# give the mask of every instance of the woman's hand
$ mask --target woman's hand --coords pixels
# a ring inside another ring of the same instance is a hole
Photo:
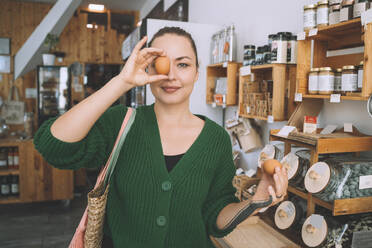
[[[118,76],[121,81],[129,84],[133,87],[141,86],[158,81],[168,79],[168,76],[164,75],[150,75],[146,72],[146,68],[150,65],[156,57],[161,56],[165,56],[165,52],[161,49],[155,48],[147,48],[141,49],[145,44],[147,40],[147,36],[145,36],[135,47],[127,61],[123,69]]]
[[[284,167],[281,169],[277,167],[273,176],[269,175],[262,170],[263,174],[262,178],[257,188],[256,194],[253,197],[252,201],[259,201],[268,200],[271,195],[272,198],[272,202],[271,206],[275,205],[283,200],[286,195],[287,195],[288,183],[287,171]]]

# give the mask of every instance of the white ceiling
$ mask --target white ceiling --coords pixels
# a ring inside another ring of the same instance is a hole
[[[89,3],[104,4],[107,9],[116,10],[135,10],[140,11],[141,9],[144,5],[146,1],[147,0],[83,0],[81,6],[86,8]],[[17,0],[20,1],[35,2],[50,3],[54,3],[58,0]]]

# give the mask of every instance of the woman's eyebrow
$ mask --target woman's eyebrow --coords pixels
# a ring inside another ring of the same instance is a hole
[[[177,61],[185,59],[190,59],[191,61],[191,58],[187,56],[182,56],[175,59]]]

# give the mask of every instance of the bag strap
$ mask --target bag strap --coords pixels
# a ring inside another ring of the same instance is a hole
[[[135,109],[129,107],[126,115],[124,119],[120,130],[115,143],[114,147],[106,164],[103,172],[104,186],[106,187],[109,182],[110,182],[111,176],[113,172],[116,165],[117,160],[120,153],[121,148],[124,143],[126,137],[129,132],[132,125],[134,121],[136,113]]]
[[[15,91],[15,101],[19,101],[19,94],[18,89],[13,83],[12,81],[10,84],[11,85],[9,90],[8,97],[8,101],[11,101],[13,97],[13,88]]]

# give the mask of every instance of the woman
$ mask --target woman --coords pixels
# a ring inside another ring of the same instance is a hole
[[[123,106],[108,107],[131,88],[150,84],[152,93],[155,97],[155,104],[138,108],[135,121],[123,145],[111,182],[108,198],[104,231],[104,247],[112,240],[113,247],[145,248],[143,247],[201,248],[214,246],[208,236],[222,237],[231,232],[238,222],[247,217],[241,215],[244,209],[248,209],[252,202],[240,202],[234,195],[235,191],[231,183],[235,172],[232,157],[232,149],[229,136],[224,129],[206,117],[192,114],[189,109],[190,94],[198,77],[198,60],[195,44],[190,34],[179,28],[170,27],[161,29],[153,38],[149,48],[141,49],[148,39],[144,37],[136,46],[122,71],[101,89],[58,118],[49,120],[40,128],[35,136],[35,146],[51,165],[63,169],[77,169],[83,167],[97,167],[104,164],[110,153],[127,109]],[[253,202],[265,201],[271,197],[271,205],[281,201],[286,193],[287,185],[286,172],[278,170],[273,178],[264,174]],[[168,56],[171,62],[169,75],[157,75],[152,62],[159,56]]]

